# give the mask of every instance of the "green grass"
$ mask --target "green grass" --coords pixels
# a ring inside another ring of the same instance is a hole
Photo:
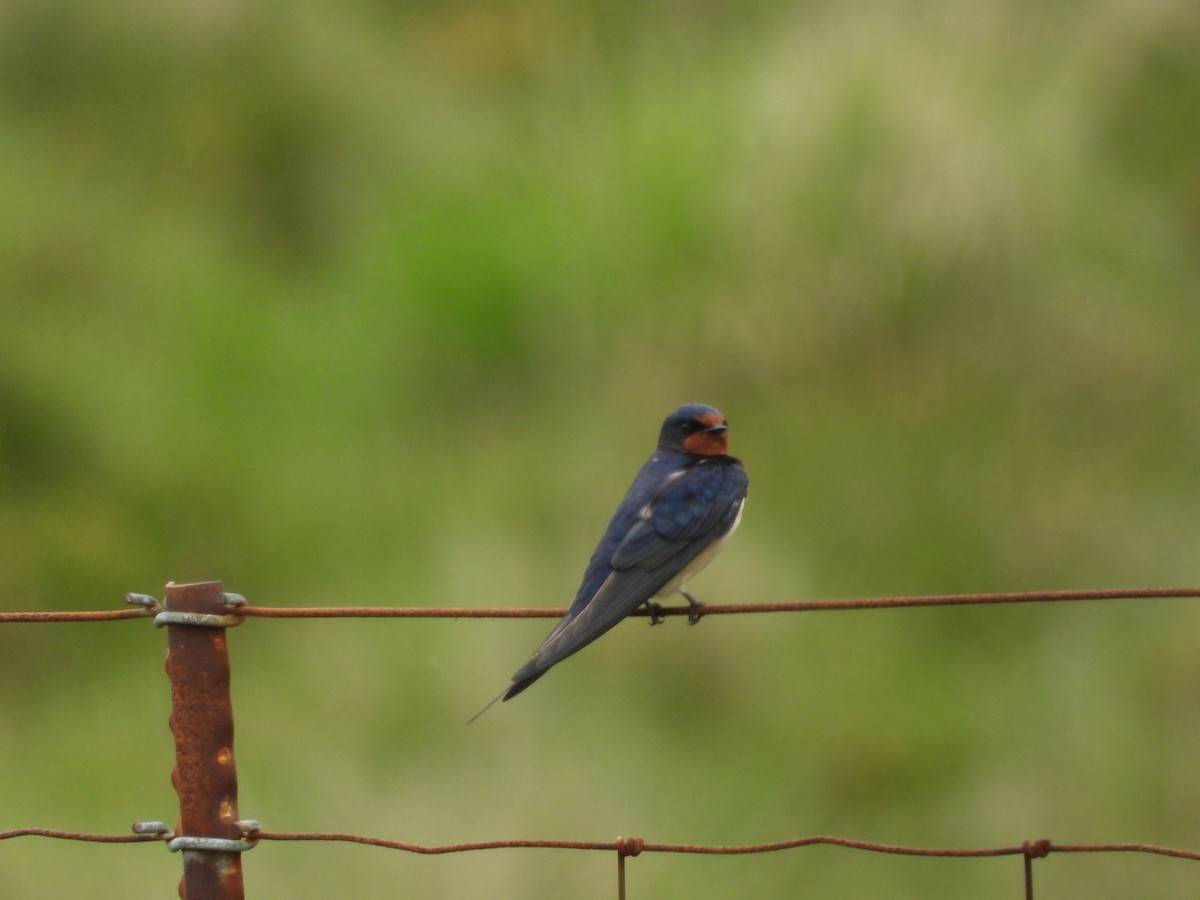
[[[116,607],[125,591],[216,577],[261,605],[564,605],[609,514],[674,404],[700,399],[724,410],[752,481],[743,529],[694,588],[715,603],[929,592],[1195,583],[1200,238],[1200,22],[1189,8],[865,3],[715,7],[484,5],[395,9],[143,7],[121,2],[100,13],[79,5],[12,5],[0,41],[0,609]],[[515,701],[464,727],[544,635],[548,622],[249,622],[231,635],[242,812],[273,830],[354,831],[427,844],[513,837],[751,843],[822,832],[913,845],[999,846],[1045,835],[1062,842],[1149,841],[1196,848],[1195,609],[1173,602],[712,619],[693,629],[628,622]],[[122,832],[136,819],[174,819],[163,636],[143,621],[90,626],[8,625],[0,633],[0,830],[34,825]],[[249,896],[612,897],[610,857],[534,850],[423,859],[363,848],[263,845],[245,859]],[[643,857],[629,862],[630,897],[1009,897],[1019,890],[1020,862],[900,860],[819,847],[768,858]],[[10,896],[158,897],[174,889],[180,861],[155,847],[89,847],[23,838],[0,846],[0,893]],[[1039,896],[1185,896],[1197,874],[1185,861],[1055,856],[1037,864]]]

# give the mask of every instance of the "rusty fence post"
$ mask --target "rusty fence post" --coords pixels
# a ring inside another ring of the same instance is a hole
[[[156,624],[168,629],[168,652],[165,666],[171,684],[172,706],[170,725],[175,740],[176,764],[171,778],[179,798],[180,818],[169,847],[183,852],[183,876],[178,893],[183,900],[242,900],[244,893],[240,853],[252,845],[243,840],[247,825],[239,821],[237,802],[237,777],[233,751],[233,718],[230,691],[230,667],[225,630],[241,620],[229,612],[242,599],[225,593],[220,581],[167,586],[163,611],[156,616]]]

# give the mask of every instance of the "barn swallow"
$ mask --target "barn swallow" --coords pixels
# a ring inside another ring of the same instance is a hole
[[[498,700],[508,700],[519,694],[559,662],[586,646],[644,604],[650,613],[652,626],[661,621],[661,607],[651,599],[681,593],[690,604],[689,623],[696,624],[702,604],[683,589],[688,579],[710,562],[740,522],[749,480],[740,460],[728,454],[728,424],[719,411],[707,405],[692,404],[679,407],[663,421],[656,449],[638,473],[594,551],[576,595],[567,612],[526,663],[512,677],[511,684],[470,720],[478,717]]]

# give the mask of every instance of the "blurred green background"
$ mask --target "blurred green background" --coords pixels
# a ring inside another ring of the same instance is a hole
[[[752,478],[747,516],[721,558],[693,585],[700,598],[725,603],[897,594],[1198,583],[1200,399],[1200,11],[1195,3],[778,3],[49,3],[8,0],[0,19],[0,608],[113,609],[129,589],[161,595],[164,582],[218,579],[259,605],[565,606],[596,540],[670,408],[690,400],[719,406]],[[277,831],[350,831],[421,843],[530,838],[750,844],[818,833],[925,846],[999,846],[1045,835],[1061,842],[1141,841],[1200,848],[1200,612],[1190,600],[714,618],[695,628],[627,622],[519,698],[465,727],[551,627],[549,621],[251,621],[231,634],[242,813]],[[0,829],[39,826],[121,833],[136,819],[176,819],[163,632],[139,620],[101,625],[0,625]],[[529,850],[429,858],[357,847],[265,844],[245,860],[248,897],[615,897],[611,855]],[[1017,897],[1020,860],[930,861],[813,848],[758,858],[644,856],[629,863],[630,897]],[[0,844],[0,896],[173,897],[181,861],[158,846],[103,847],[26,838]],[[1038,897],[1195,897],[1197,863],[1130,856],[1056,856],[1036,864]]]

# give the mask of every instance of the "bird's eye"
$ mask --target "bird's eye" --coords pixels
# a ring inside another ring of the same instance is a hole
[[[685,433],[689,434],[695,431],[698,426],[694,421],[686,421],[681,424],[681,430]]]

